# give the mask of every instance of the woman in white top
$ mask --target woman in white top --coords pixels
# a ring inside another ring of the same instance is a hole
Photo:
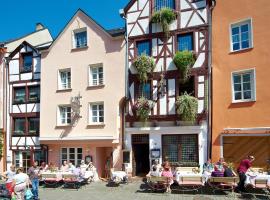
[[[6,187],[10,194],[10,196],[13,192],[13,179],[16,174],[15,167],[14,165],[11,165],[10,168],[11,169],[3,173],[3,176],[6,180]]]
[[[22,168],[18,168],[17,170],[17,174],[14,176],[13,183],[15,187],[14,186],[14,190],[16,197],[17,200],[24,200],[25,191],[28,186],[29,188],[29,178],[27,174],[23,173],[23,169]]]

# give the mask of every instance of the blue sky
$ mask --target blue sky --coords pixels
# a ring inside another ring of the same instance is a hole
[[[58,33],[60,32],[79,7],[82,9],[105,28],[108,29],[116,28],[124,26],[124,20],[121,19],[118,12],[120,8],[124,8],[128,4],[129,0],[6,0],[0,2],[1,12],[2,18],[0,24],[0,42],[19,37],[34,31],[36,22],[40,22],[49,29],[53,37],[56,37]]]

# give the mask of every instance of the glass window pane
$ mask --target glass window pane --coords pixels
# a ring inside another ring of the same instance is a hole
[[[23,71],[31,71],[32,69],[32,55],[23,55]]]
[[[99,122],[104,122],[104,117],[100,116],[99,118]]]
[[[25,101],[26,94],[25,89],[26,88],[14,88],[14,103],[24,103]]]
[[[138,54],[139,56],[143,54],[150,56],[150,43],[148,40],[146,41],[137,42],[137,48]]]
[[[97,111],[95,110],[93,110],[92,113],[93,116],[97,116]]]
[[[75,33],[76,45],[77,48],[82,47],[86,47],[87,45],[87,33],[86,31],[82,31],[84,32]]]
[[[62,153],[67,153],[67,148],[62,148]]]
[[[245,74],[243,76],[243,82],[250,82],[251,79],[250,78],[251,74],[249,73]]]
[[[235,92],[235,100],[239,100],[242,99],[241,94],[241,92]]]
[[[241,32],[248,32],[249,30],[249,25],[247,24],[245,24],[241,26]]]
[[[25,118],[15,118],[14,121],[14,134],[24,134],[25,132]]]
[[[95,116],[92,117],[92,122],[97,122],[97,117]]]
[[[241,91],[241,84],[234,84],[234,91]]]
[[[82,153],[82,148],[78,148],[77,151],[78,153]]]
[[[29,95],[28,100],[32,102],[39,101],[40,97],[40,88],[38,87],[29,87]]]
[[[29,134],[35,134],[39,133],[39,118],[29,118]]]
[[[251,91],[244,91],[244,99],[251,99]]]
[[[92,110],[97,110],[97,105],[92,105]]]
[[[232,28],[232,35],[240,34],[239,33],[239,27],[236,27]]]
[[[69,148],[69,153],[75,153],[75,149],[73,148]]]
[[[243,90],[251,90],[251,84],[249,83],[243,83]]]
[[[249,40],[249,33],[247,32],[245,32],[241,34],[241,39],[242,41]]]
[[[239,50],[240,48],[240,43],[234,43],[233,46],[233,50]]]
[[[242,43],[241,43],[243,50],[245,48],[249,48],[249,41],[242,41]]]
[[[241,76],[239,75],[234,75],[233,77],[234,83],[241,83]]]
[[[235,43],[239,43],[240,39],[239,35],[237,34],[238,35],[233,35],[232,38],[232,42]]]
[[[175,9],[175,0],[156,0],[154,1],[155,3],[155,11],[158,11],[162,9],[163,8],[168,8]]]
[[[193,35],[191,34],[187,34],[183,35],[179,35],[178,38],[178,51],[182,51],[186,50],[191,51],[193,50]]]

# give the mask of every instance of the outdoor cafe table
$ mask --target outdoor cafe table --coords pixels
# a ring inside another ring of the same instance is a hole
[[[112,179],[119,178],[122,182],[126,176],[127,178],[127,175],[125,171],[113,171],[111,175],[112,177],[111,176]]]
[[[258,181],[263,180],[267,181],[267,185],[270,189],[270,175],[265,174],[261,173],[247,172],[246,174],[247,178],[246,179],[245,184],[253,184],[251,185],[255,186],[255,181],[258,180]]]
[[[69,175],[73,173],[69,172],[64,172],[58,171],[56,172],[44,172],[40,175],[56,175],[56,179],[58,180],[62,180],[63,179],[63,175]],[[89,178],[94,176],[94,175],[93,171],[86,171],[84,177],[85,178]]]

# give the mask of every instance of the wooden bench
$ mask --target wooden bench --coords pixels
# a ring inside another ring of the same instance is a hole
[[[175,189],[177,190],[184,191],[199,191],[204,185],[203,177],[201,176],[194,176],[190,175],[192,176],[186,176],[180,177],[180,180],[178,182],[179,188]]]
[[[214,193],[218,190],[227,191],[232,191],[232,193],[234,189],[237,185],[239,181],[239,178],[237,177],[212,177],[208,179],[208,183],[211,188],[212,188]]]
[[[155,192],[160,191],[166,192],[166,188],[169,183],[169,178],[167,177],[160,177],[150,176],[145,177],[147,178],[147,182],[150,189]]]

